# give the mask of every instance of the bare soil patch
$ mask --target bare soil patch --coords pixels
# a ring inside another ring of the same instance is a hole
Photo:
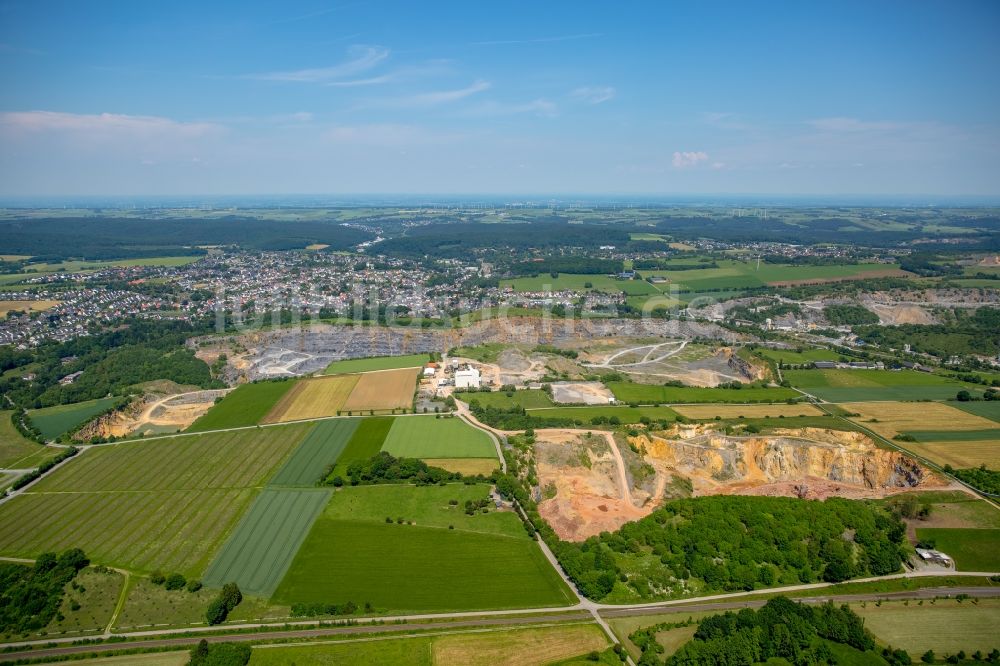
[[[600,382],[556,382],[551,384],[553,401],[557,403],[572,404],[606,405],[613,401],[614,397],[612,392]]]

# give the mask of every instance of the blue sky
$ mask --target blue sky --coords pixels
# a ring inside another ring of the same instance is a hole
[[[182,2],[36,2],[0,1],[0,195],[354,193],[692,194],[696,193],[1000,195],[1000,3],[992,2],[559,2]]]

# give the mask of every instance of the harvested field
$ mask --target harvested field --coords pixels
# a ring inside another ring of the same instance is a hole
[[[949,464],[953,467],[959,469],[977,467],[985,464],[988,468],[995,469],[1000,468],[1000,443],[996,440],[984,441],[948,441],[923,443],[919,442],[903,442],[899,445],[940,465]]]
[[[263,423],[277,423],[334,416],[338,414],[359,382],[359,375],[339,375],[301,380],[294,385],[271,410],[263,420]]]
[[[555,382],[551,384],[552,390],[552,398],[555,403],[570,404],[606,405],[614,400],[614,395],[600,382]]]
[[[882,643],[906,649],[915,662],[927,650],[934,650],[938,655],[955,654],[961,649],[970,654],[978,650],[986,653],[997,646],[996,629],[1000,624],[1000,599],[981,599],[975,604],[948,599],[938,599],[932,604],[918,605],[912,602],[908,604],[896,601],[873,604],[852,604],[852,609],[864,619],[865,625]]]
[[[596,624],[589,623],[581,625],[534,628],[507,629],[486,634],[445,636],[435,639],[432,645],[433,663],[438,664],[462,664],[466,666],[494,666],[498,664],[516,664],[520,666],[541,666],[577,656],[582,656],[592,651],[599,652],[608,647],[608,639]]]
[[[820,416],[824,413],[814,406],[806,403],[792,405],[780,403],[774,404],[731,405],[727,404],[711,405],[682,405],[672,408],[679,414],[685,417],[698,420],[713,419],[718,416],[722,419],[745,418],[792,417],[803,416]]]
[[[629,488],[623,488],[623,476],[612,450],[613,440],[606,433],[594,434],[571,430],[536,430],[534,454],[543,500],[538,505],[539,512],[563,540],[580,541],[604,531],[614,531],[626,523],[646,516],[654,509],[654,502],[638,508],[633,502]]]
[[[360,375],[356,385],[341,409],[358,413],[371,411],[386,412],[396,409],[411,409],[418,376],[420,372],[419,367],[371,372]]]
[[[326,505],[332,494],[332,489],[311,489],[267,488],[259,495],[204,574],[203,581],[208,587],[219,587],[228,582],[236,582],[244,593],[268,597],[280,582],[317,517]]]
[[[965,431],[988,430],[995,428],[997,423],[983,417],[971,414],[942,403],[930,402],[913,403],[901,402],[856,402],[854,403],[841,403],[840,407],[851,413],[856,413],[861,416],[850,418],[881,435],[890,439],[898,434],[910,431]]]
[[[52,308],[60,304],[60,301],[52,300],[0,300],[0,318],[5,318],[10,311],[36,312],[41,312]]]
[[[488,476],[499,467],[499,463],[497,459],[493,458],[423,458],[424,462],[430,466],[439,468],[469,476],[475,476],[477,475]]]
[[[29,490],[0,505],[0,554],[18,557],[34,557],[43,551],[82,547],[95,563],[117,566],[145,572],[160,569],[198,577],[217,548],[275,468],[299,442],[309,426],[286,427],[127,442],[91,448],[47,476]]]
[[[455,417],[447,418],[437,418],[433,416],[408,416],[395,419],[383,446],[382,450],[398,457],[423,458],[496,458],[496,449],[490,437],[483,431],[471,426],[461,419]]]

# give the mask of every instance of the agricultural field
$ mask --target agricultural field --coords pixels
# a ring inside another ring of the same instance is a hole
[[[484,407],[494,407],[502,409],[507,409],[518,406],[528,409],[551,407],[555,405],[545,391],[534,389],[523,389],[511,392],[512,396],[503,391],[456,393],[455,398],[466,402],[477,401]]]
[[[398,409],[407,410],[412,408],[419,368],[380,371],[367,373],[360,375],[356,386],[343,406],[344,410],[358,414],[371,411],[386,412]]]
[[[455,417],[441,418],[430,416],[409,416],[396,418],[382,447],[383,450],[397,457],[428,458],[496,458],[496,449],[489,435],[483,431],[471,426],[461,419]]]
[[[53,440],[83,424],[91,418],[110,408],[117,402],[118,398],[110,397],[65,405],[61,405],[28,411],[28,417],[46,440]]]
[[[916,532],[919,539],[933,541],[937,549],[949,555],[954,559],[957,569],[961,571],[979,571],[990,572],[1000,570],[1000,529],[934,528],[918,528]]]
[[[346,467],[352,462],[358,460],[365,460],[377,454],[381,450],[395,419],[391,417],[362,418],[338,457],[335,467],[332,471],[330,476],[345,476]]]
[[[1000,599],[980,599],[974,604],[969,601],[958,601],[951,599],[939,599],[932,602],[926,601],[921,605],[916,602],[883,601],[880,605],[871,604],[851,604],[851,608],[864,619],[866,628],[870,630],[881,643],[905,648],[915,662],[926,650],[932,650],[939,655],[954,654],[961,650],[970,655],[977,650],[987,653],[994,648],[1000,647],[996,629],[1000,624]]]
[[[478,499],[486,496],[487,485],[454,484],[430,487],[398,486],[347,487],[337,492],[314,526],[272,599],[274,603],[353,601],[360,605],[369,602],[380,612],[434,611],[553,606],[571,603],[571,595],[534,541],[527,536],[517,516],[509,512],[465,514],[463,507],[465,494],[474,492]]]
[[[655,294],[659,291],[651,284],[643,280],[625,280],[602,274],[575,274],[561,273],[554,279],[548,272],[534,277],[523,277],[501,281],[501,286],[509,286],[517,292],[568,291],[598,291],[608,293],[617,293],[624,292],[629,295],[640,295]]]
[[[1,410],[0,415],[0,468],[22,469],[36,466],[45,459],[57,455],[59,451],[54,448],[47,448],[22,436],[11,421],[12,411]]]
[[[308,419],[322,418],[338,415],[351,393],[359,382],[359,375],[340,375],[305,379],[297,382],[274,406],[263,419],[262,423],[278,423]]]
[[[980,401],[976,402],[953,402],[949,404],[963,411],[1000,423],[1000,401]]]
[[[495,470],[499,468],[499,461],[495,458],[423,458],[424,462],[429,466],[436,467],[467,476],[474,476],[481,475],[488,478]]]
[[[328,375],[333,374],[358,373],[372,371],[420,367],[429,362],[430,358],[428,354],[421,353],[401,356],[390,356],[344,360],[331,362],[323,372]]]
[[[892,371],[888,370],[846,369],[826,369],[822,370],[786,370],[783,375],[792,385],[829,402],[912,400],[942,400],[954,398],[958,391],[965,389],[975,394],[982,394],[982,389],[947,377],[909,370]]]
[[[30,312],[32,313],[45,311],[60,304],[60,301],[52,300],[0,300],[0,318],[5,318],[9,312],[14,311]]]
[[[593,406],[586,406],[582,407],[557,407],[529,410],[528,415],[543,418],[566,418],[583,423],[588,423],[595,418],[602,418],[609,419],[613,417],[618,418],[621,423],[637,423],[644,417],[659,421],[674,421],[678,415],[673,409],[666,407]]]
[[[759,402],[778,402],[801,397],[799,393],[790,389],[778,387],[772,388],[753,388],[745,387],[740,389],[679,387],[632,383],[628,382],[608,382],[607,386],[614,394],[616,399],[622,402],[643,404],[666,403],[670,404],[730,402],[736,403]]]
[[[320,481],[326,469],[337,462],[358,427],[360,419],[332,419],[316,423],[289,458],[270,481],[268,485],[272,487],[313,487]]]
[[[293,380],[281,380],[279,381],[266,381],[241,385],[227,395],[188,428],[186,432],[199,432],[257,425],[295,384]]]
[[[762,357],[775,362],[780,362],[786,365],[802,365],[811,363],[817,361],[838,361],[839,355],[835,352],[828,349],[821,349],[817,348],[813,349],[796,350],[757,348],[753,352]]]
[[[317,517],[326,505],[332,493],[332,489],[317,489],[267,488],[260,494],[205,572],[203,580],[206,586],[218,588],[228,582],[236,582],[244,593],[268,597],[280,582]]]
[[[812,416],[823,416],[823,412],[813,405],[806,403],[792,405],[783,403],[765,405],[761,404],[741,405],[726,404],[710,405],[679,405],[672,408],[679,414],[687,418],[698,420],[721,419],[748,418],[766,418]]]
[[[31,558],[44,551],[81,547],[96,564],[117,566],[145,573],[153,570],[176,571],[195,578],[200,575],[223,540],[273,472],[305,435],[309,426],[297,425],[254,430],[172,437],[92,447],[21,494],[0,505],[0,555]]]
[[[420,635],[374,640],[345,640],[312,645],[286,646],[254,646],[250,666],[266,666],[292,664],[299,666],[315,666],[344,663],[365,664],[394,664],[410,666],[444,666],[455,664],[474,666],[492,666],[496,664],[515,664],[529,666],[560,663],[574,657],[583,657],[593,651],[602,651],[609,646],[608,640],[598,625],[592,623],[539,627],[507,627],[470,631],[450,632],[446,635]]]

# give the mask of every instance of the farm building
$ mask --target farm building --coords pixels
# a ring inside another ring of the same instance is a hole
[[[925,562],[939,564],[945,566],[952,566],[952,559],[947,555],[937,550],[920,548],[915,548],[916,552],[921,559]]]
[[[479,388],[481,384],[481,376],[479,370],[474,368],[468,368],[456,371],[454,376],[456,388]]]

